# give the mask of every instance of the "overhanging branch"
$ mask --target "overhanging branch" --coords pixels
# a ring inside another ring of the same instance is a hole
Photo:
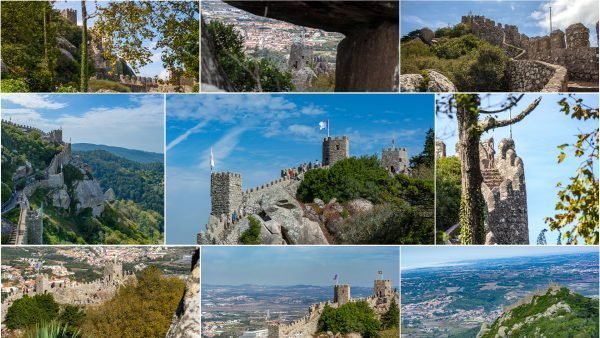
[[[523,98],[524,94],[522,94],[517,98],[515,99],[507,106],[497,110],[480,110],[479,113],[482,114],[495,114],[503,112],[508,110],[515,106],[516,106],[517,103]]]
[[[510,119],[502,120],[498,121],[492,118],[486,118],[483,122],[479,123],[479,129],[483,132],[489,131],[491,129],[507,126],[511,125],[520,121],[532,112],[539,104],[542,98],[541,96],[535,100],[527,107],[520,113],[516,116]]]

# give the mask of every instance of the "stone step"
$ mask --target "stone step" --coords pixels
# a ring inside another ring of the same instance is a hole
[[[574,81],[568,83],[568,91],[571,92],[596,92],[596,94],[599,90],[598,83],[592,82]]]

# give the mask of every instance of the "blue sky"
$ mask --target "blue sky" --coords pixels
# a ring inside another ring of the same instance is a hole
[[[42,94],[26,93],[28,94],[2,94],[1,107],[2,118],[17,123],[31,125],[45,131],[62,128],[64,141],[71,139],[73,143],[92,143],[163,153],[164,145],[164,96],[159,94]]]
[[[598,253],[598,246],[493,246],[438,246],[434,247],[422,246],[403,246],[401,250],[401,262],[402,270],[409,269],[429,267],[438,267],[450,265],[465,261],[515,257],[524,256],[540,256],[570,254],[593,252]]]
[[[199,230],[204,230],[210,211],[209,185],[210,181],[209,148],[213,147],[215,159],[215,170],[242,173],[244,190],[269,182],[280,177],[280,169],[310,161],[321,160],[322,138],[326,136],[326,130],[319,131],[318,122],[329,118],[331,136],[346,135],[350,138],[350,156],[380,154],[383,146],[389,146],[393,137],[397,146],[408,148],[409,157],[421,153],[426,131],[433,126],[433,95],[355,94],[300,94],[280,95],[258,94],[212,94],[208,95],[167,95],[167,229],[167,243],[172,244],[192,244]]]
[[[299,284],[323,286],[334,285],[333,276],[338,273],[339,284],[345,283],[354,286],[372,287],[373,281],[378,278],[378,271],[383,271],[383,279],[391,279],[393,287],[399,284],[399,274],[400,256],[399,247],[389,246],[376,247],[372,246],[352,247],[344,246],[204,246],[201,253],[202,265],[202,284],[235,285],[249,284],[262,285],[295,285]]]
[[[569,155],[561,164],[557,164],[557,157],[559,153],[557,146],[564,143],[574,143],[580,131],[591,131],[598,126],[598,121],[590,120],[586,122],[578,121],[565,116],[559,109],[557,102],[566,96],[553,94],[528,94],[519,102],[518,106],[512,109],[513,116],[519,113],[537,97],[542,95],[542,100],[537,108],[523,120],[512,126],[513,137],[517,155],[522,158],[525,168],[528,209],[529,231],[530,244],[535,244],[540,231],[548,226],[543,222],[546,217],[555,215],[555,205],[558,200],[556,184],[560,181],[565,184],[574,173],[582,160]],[[446,142],[448,156],[455,154],[455,145],[458,140],[456,121],[448,119],[445,115],[439,114],[436,121],[436,137]],[[509,126],[482,135],[482,141],[493,135],[496,149],[501,139],[509,136]],[[484,107],[494,105],[506,98],[506,94],[493,94],[489,96],[482,96],[482,103]],[[586,95],[576,95],[586,104],[592,107],[598,107],[598,94],[588,94]],[[555,244],[558,232],[546,232],[548,244]],[[502,119],[507,118],[510,113],[504,113],[498,116]],[[598,162],[594,172],[598,175]]]
[[[401,36],[413,30],[427,27],[434,30],[441,27],[452,26],[460,23],[461,17],[471,12],[475,15],[483,15],[493,20],[497,23],[516,25],[520,32],[532,37],[545,35],[549,34],[549,7],[552,6],[552,17],[553,29],[560,29],[565,30],[569,25],[580,22],[590,29],[590,40],[593,46],[598,46],[596,35],[595,25],[598,20],[599,0],[559,0],[537,1],[524,0],[518,1],[489,0],[485,1],[401,1]]]
[[[156,41],[146,39],[144,42],[144,46],[151,47],[151,51],[153,55],[149,64],[139,69],[138,75],[152,77],[157,76],[164,79],[168,76],[168,71],[163,66],[161,59],[162,48],[155,48]],[[70,1],[60,0],[55,2],[54,8],[59,9],[71,8],[77,10],[77,15],[78,25],[82,25],[81,12],[81,1]],[[86,1],[86,8],[89,14],[93,14],[97,7],[104,7],[108,1]],[[88,27],[92,27],[96,19],[92,17],[88,22]]]

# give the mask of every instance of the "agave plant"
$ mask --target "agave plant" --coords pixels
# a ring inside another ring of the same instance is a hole
[[[65,324],[55,321],[50,321],[52,322],[38,323],[32,328],[27,331],[24,336],[27,338],[76,338],[80,337],[80,333],[79,329],[72,331],[68,330],[69,326]]]

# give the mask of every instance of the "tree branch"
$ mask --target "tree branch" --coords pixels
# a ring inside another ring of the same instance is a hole
[[[517,98],[515,99],[507,106],[497,110],[480,110],[479,113],[482,114],[495,114],[503,112],[513,107],[523,98],[524,94],[522,94]]]
[[[478,124],[479,129],[483,132],[485,132],[491,129],[507,126],[514,124],[522,120],[534,110],[539,104],[542,98],[541,96],[535,100],[526,108],[522,112],[516,116],[510,119],[503,120],[497,121],[493,118],[487,118],[482,122]]]

